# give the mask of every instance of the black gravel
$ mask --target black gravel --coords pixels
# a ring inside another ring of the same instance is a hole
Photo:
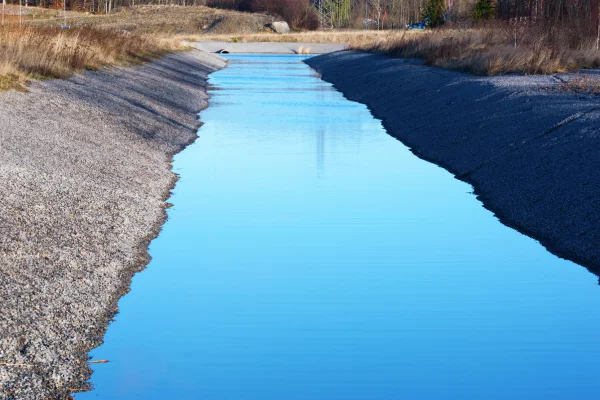
[[[494,212],[501,222],[537,240],[554,254],[581,264],[597,275],[600,271],[600,98],[590,95],[579,95],[561,91],[558,84],[566,77],[550,76],[521,76],[481,77],[424,66],[419,61],[397,59],[375,54],[355,52],[338,52],[312,58],[305,61],[350,99],[367,105],[375,117],[382,120],[389,134],[403,142],[418,156],[441,166],[472,185],[476,194],[486,208]]]

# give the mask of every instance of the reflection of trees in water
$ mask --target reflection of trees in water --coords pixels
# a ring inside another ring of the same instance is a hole
[[[316,155],[317,173],[318,177],[322,175],[324,171],[325,155],[325,143],[326,133],[324,127],[320,124],[316,132]]]

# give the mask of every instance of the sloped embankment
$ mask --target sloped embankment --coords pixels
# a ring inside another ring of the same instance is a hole
[[[481,77],[424,66],[415,61],[396,59],[374,54],[355,52],[338,52],[309,59],[305,61],[350,99],[368,105],[375,117],[382,120],[388,132],[411,148],[414,153],[447,169],[463,180],[473,185],[478,198],[506,224],[538,240],[553,253],[582,264],[596,274],[600,273],[600,144],[600,98],[570,94],[557,90],[557,77],[548,76],[528,77],[519,76]]]
[[[90,371],[86,363],[87,351],[101,343],[106,328],[116,309],[118,299],[127,292],[132,275],[148,263],[147,245],[157,234],[165,218],[166,199],[177,177],[170,170],[171,157],[195,139],[198,125],[197,113],[207,105],[206,75],[225,65],[222,59],[197,51],[169,56],[141,67],[88,73],[67,79],[33,83],[29,93],[7,92],[0,94],[0,264],[0,398],[36,399],[45,398],[67,398],[70,392],[84,389]]]

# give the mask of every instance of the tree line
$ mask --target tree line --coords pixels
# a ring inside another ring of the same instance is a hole
[[[471,23],[483,20],[499,20],[517,22],[544,22],[578,24],[594,32],[598,28],[599,0],[208,0],[208,5],[216,7],[235,9],[242,11],[254,11],[269,12],[281,15],[291,22],[302,22],[307,28],[315,26],[315,13],[320,27],[333,28],[397,29],[427,19],[431,27],[450,22],[462,22]]]
[[[397,29],[426,19],[430,26],[437,26],[449,22],[464,22],[471,23],[481,20],[492,19],[516,22],[543,22],[579,24],[582,29],[595,32],[598,26],[599,0],[5,0],[6,4],[19,4],[19,1],[25,6],[35,6],[60,9],[65,7],[70,10],[98,13],[110,13],[119,8],[148,4],[157,5],[177,5],[192,6],[203,5],[211,7],[251,12],[264,12],[278,15],[290,23],[293,28],[302,29],[333,28],[338,29]]]

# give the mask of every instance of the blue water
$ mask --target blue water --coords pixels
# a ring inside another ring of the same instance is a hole
[[[149,249],[153,258],[147,270],[135,276],[131,292],[119,302],[120,313],[107,332],[105,344],[91,353],[94,359],[109,359],[111,363],[94,366],[93,392],[77,395],[77,399],[242,399],[246,400],[355,399],[596,399],[600,390],[600,292],[596,277],[575,264],[553,257],[538,243],[500,224],[476,199],[468,185],[454,179],[451,174],[414,156],[406,147],[388,135],[363,105],[348,101],[303,64],[300,56],[236,55],[229,67],[212,75],[211,106],[201,113],[200,139],[175,158],[174,170],[182,176],[173,194],[168,223]]]

